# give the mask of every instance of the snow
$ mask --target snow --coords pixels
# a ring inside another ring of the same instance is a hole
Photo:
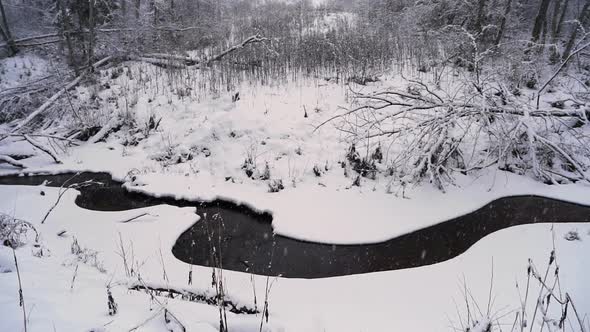
[[[25,54],[0,60],[0,91],[24,85],[30,82],[38,80],[48,75],[49,71],[50,63],[45,59],[36,55],[30,54]]]
[[[337,244],[372,243],[387,240],[471,212],[498,198],[513,195],[539,195],[590,205],[590,185],[583,183],[554,186],[546,185],[529,178],[491,168],[470,176],[456,175],[456,186],[449,186],[444,194],[427,183],[405,188],[391,186],[392,179],[381,174],[374,180],[362,178],[360,187],[352,186],[355,176],[345,177],[339,162],[343,161],[350,145],[344,133],[328,124],[315,131],[317,125],[336,114],[340,114],[349,101],[350,89],[370,91],[401,84],[400,77],[390,73],[381,76],[381,81],[367,86],[345,86],[320,78],[297,78],[268,86],[245,81],[228,93],[213,94],[202,91],[193,91],[197,96],[190,99],[172,92],[180,85],[173,77],[161,76],[161,70],[150,65],[127,62],[123,73],[113,80],[108,71],[100,77],[111,88],[95,91],[82,86],[77,88],[78,98],[83,99],[98,94],[104,107],[93,115],[98,123],[105,124],[111,120],[117,105],[129,105],[129,110],[120,110],[121,115],[135,123],[135,133],[123,130],[108,137],[107,141],[94,144],[87,143],[68,149],[62,157],[63,165],[54,165],[49,158],[16,137],[0,141],[0,153],[9,154],[18,152],[37,155],[22,161],[28,167],[26,172],[106,171],[121,181],[129,181],[132,173],[136,181],[126,184],[128,189],[154,195],[209,201],[221,198],[247,205],[253,209],[272,213],[274,231],[278,234],[309,241]],[[287,188],[279,193],[269,193],[268,181],[249,179],[241,167],[249,156],[256,167],[255,176],[269,166],[271,180],[281,179]],[[158,129],[147,133],[145,127],[150,116],[162,120]],[[0,174],[13,174],[21,171],[12,166],[0,163]],[[384,150],[385,163],[395,155],[395,146]],[[324,173],[316,178],[312,169],[317,165]],[[232,102],[231,97],[236,90],[240,93],[240,101]],[[368,144],[370,151],[381,143],[375,141]],[[448,84],[460,79],[450,75]],[[142,75],[151,79],[141,82]]]
[[[493,312],[504,313],[519,309],[520,301],[514,282],[525,283],[526,267],[529,257],[542,272],[551,251],[554,236],[563,291],[571,293],[579,312],[590,312],[590,286],[585,280],[590,264],[590,256],[579,254],[590,250],[590,224],[535,224],[509,228],[487,236],[462,255],[443,263],[411,269],[314,280],[271,278],[269,331],[339,331],[382,330],[384,326],[392,330],[429,331],[446,329],[449,324],[459,325],[454,303],[462,303],[463,279],[475,300],[483,306],[487,303],[493,266]],[[41,241],[47,250],[44,257],[36,257],[31,254],[34,248],[27,246],[16,251],[21,275],[30,331],[73,331],[87,331],[93,328],[102,328],[106,331],[125,331],[137,326],[157,312],[157,307],[146,294],[126,290],[132,281],[125,275],[118,249],[119,233],[127,249],[132,248],[142,279],[146,282],[185,288],[189,266],[172,257],[171,248],[178,235],[198,219],[193,208],[161,206],[122,212],[100,212],[81,209],[74,204],[75,191],[68,192],[43,226],[38,222],[55,200],[58,189],[42,187],[45,196],[39,195],[40,187],[0,186],[0,211],[34,223],[42,235]],[[218,323],[217,307],[159,297],[172,312],[192,331],[214,330]],[[3,328],[9,331],[22,330],[22,314],[19,305],[16,272],[0,273],[0,309],[3,313]],[[225,270],[224,275],[228,295],[241,303],[253,306],[251,275]],[[74,236],[82,247],[97,250],[107,272],[103,273],[88,264],[78,263],[77,277],[71,286],[75,271],[70,248]],[[227,314],[230,331],[258,331],[261,316]],[[193,266],[193,283],[189,288],[199,290],[211,289],[211,269]],[[112,317],[107,315],[106,287],[109,283],[120,312]],[[157,317],[144,326],[141,331],[158,331],[164,327],[163,317]],[[267,277],[253,276],[260,306]],[[563,236],[572,229],[580,233],[581,241],[566,241]],[[144,212],[151,214],[129,223],[118,222]],[[2,247],[0,258],[10,258],[12,252]],[[510,325],[515,316],[507,315],[499,320]],[[160,254],[163,258],[168,281],[163,280],[163,271]],[[61,229],[67,230],[66,238],[55,235]],[[465,316],[465,309],[459,304],[459,312]]]
[[[159,197],[168,196],[180,199],[211,201],[218,199],[230,200],[262,212],[270,212],[273,216],[273,226],[275,233],[302,240],[335,244],[351,244],[380,242],[469,213],[500,197],[523,195],[538,195],[586,205],[590,205],[589,185],[582,183],[556,186],[543,184],[529,178],[497,170],[484,171],[478,178],[457,175],[457,186],[443,193],[429,186],[420,186],[406,190],[405,196],[386,193],[381,189],[351,187],[339,173],[326,175],[318,180],[310,176],[278,193],[269,193],[266,185],[245,179],[243,183],[232,183],[219,174],[217,177],[204,175],[188,176],[184,173],[138,173],[135,181],[126,183],[127,189]],[[27,172],[58,173],[72,171],[107,171],[112,173],[115,179],[130,181],[129,172],[151,167],[160,169],[156,163],[147,161],[143,151],[121,157],[121,148],[114,144],[99,143],[81,148],[63,165],[32,168]],[[6,174],[15,173],[6,166]]]
[[[347,134],[328,125],[314,132],[316,126],[349,106],[350,89],[371,90],[398,83],[397,78],[382,74],[381,81],[365,87],[344,86],[323,78],[295,79],[268,87],[245,81],[223,92],[194,91],[190,98],[173,91],[183,85],[153,66],[128,62],[122,75],[113,80],[109,71],[99,78],[101,84],[108,81],[110,89],[78,87],[71,93],[80,101],[101,100],[100,109],[80,114],[88,123],[104,125],[117,115],[126,119],[126,127],[95,144],[82,143],[59,154],[65,163],[56,166],[49,157],[14,136],[0,142],[0,154],[35,155],[21,161],[29,167],[24,171],[0,163],[0,175],[86,171],[104,171],[123,182],[128,189],[153,195],[200,200],[227,199],[273,215],[273,229],[278,234],[309,241],[338,244],[358,244],[384,241],[471,212],[496,199],[514,195],[537,195],[590,205],[589,184],[546,185],[527,177],[490,168],[470,176],[458,175],[445,194],[426,183],[405,188],[391,186],[391,179],[380,173],[376,180],[363,179],[360,187],[352,186],[354,176],[345,177],[340,164],[349,146]],[[68,191],[44,225],[39,222],[57,197],[57,189],[33,187],[0,185],[0,212],[32,222],[40,230],[42,247],[27,246],[17,250],[30,331],[128,331],[158,313],[140,329],[144,331],[161,331],[165,326],[163,315],[147,294],[127,290],[137,279],[126,276],[120,255],[120,240],[132,255],[144,282],[211,294],[211,269],[193,266],[193,285],[186,285],[190,267],[173,256],[170,250],[180,234],[198,220],[195,209],[161,206],[122,212],[102,212],[83,210],[74,204],[76,191]],[[542,269],[552,248],[553,235],[558,254],[562,287],[573,295],[578,312],[590,313],[590,285],[586,281],[590,264],[590,224],[538,224],[513,227],[488,235],[463,254],[444,263],[403,270],[313,280],[273,278],[270,299],[270,324],[264,326],[273,331],[366,331],[381,330],[422,331],[447,330],[449,325],[460,326],[456,311],[464,316],[462,292],[464,280],[477,301],[487,303],[493,265],[494,312],[513,312],[521,305],[515,282],[523,283],[529,257]],[[18,284],[11,250],[0,246],[0,307],[5,331],[22,331],[22,314],[18,302]],[[218,330],[217,307],[161,297],[160,301],[192,331]],[[238,303],[254,306],[252,277],[260,307],[267,277],[224,271],[229,296]],[[268,181],[248,178],[241,165],[251,156],[258,175],[269,165],[271,181],[281,179],[286,188],[278,193],[268,193]],[[227,314],[231,331],[259,331],[261,316]],[[106,291],[109,284],[120,311],[114,318],[107,315]],[[75,237],[86,254],[96,253],[96,260],[73,255],[70,248]],[[162,118],[158,130],[146,130],[149,117]],[[568,242],[563,236],[575,229],[582,240]],[[150,214],[132,222],[119,223],[146,212]],[[510,325],[514,315],[495,317]],[[395,147],[384,152],[386,160],[395,154]],[[35,59],[41,73],[48,64]],[[10,71],[9,85],[20,80]],[[234,103],[230,96],[239,91],[241,99]],[[314,165],[322,170],[321,178],[314,175]],[[73,129],[66,122],[55,130]],[[370,142],[369,151],[381,142]],[[481,317],[481,328],[489,317]],[[544,94],[542,102],[551,100]],[[56,235],[66,229],[64,237]]]

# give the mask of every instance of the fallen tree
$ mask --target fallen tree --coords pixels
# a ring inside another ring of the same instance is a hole
[[[251,44],[263,42],[267,39],[258,35],[254,35],[247,38],[238,44],[232,46],[215,55],[209,57],[205,56],[197,59],[178,55],[157,53],[159,54],[132,55],[118,56],[108,56],[94,63],[73,80],[52,96],[23,120],[18,123],[10,132],[10,134],[18,133],[26,126],[38,116],[46,111],[61,97],[68,91],[75,87],[91,72],[113,60],[131,60],[142,61],[166,67],[177,67],[192,66],[202,64],[208,66],[215,62],[220,61],[226,56]],[[0,136],[0,141],[6,138],[6,134]]]
[[[91,67],[82,73],[72,81],[65,86],[56,93],[34,111],[28,115],[25,119],[19,122],[10,132],[11,134],[18,133],[21,129],[27,125],[39,115],[44,112],[63,95],[69,90],[73,88],[79,84],[86,75],[90,72],[112,60],[112,57],[109,56],[104,58],[99,61],[95,62]],[[4,137],[0,137],[0,141],[8,136],[6,134]]]
[[[4,155],[0,154],[0,163],[7,163],[18,168],[26,168],[26,166],[22,163],[7,155]]]
[[[256,34],[245,39],[241,42],[226,49],[212,56],[205,56],[198,58],[188,56],[162,53],[151,53],[140,55],[129,56],[129,59],[147,62],[164,67],[175,68],[179,68],[195,66],[199,65],[208,66],[212,65],[215,62],[221,61],[224,57],[249,45],[267,41],[269,40]]]
[[[55,103],[72,89],[79,85],[84,79],[98,68],[110,62],[130,60],[141,61],[168,68],[183,68],[189,66],[199,66],[198,69],[210,66],[215,62],[219,62],[228,55],[249,45],[266,41],[267,39],[258,35],[252,35],[241,42],[211,56],[206,56],[195,58],[179,55],[159,53],[140,55],[108,56],[92,64],[71,81],[65,85],[7,132],[0,135],[0,141],[12,136],[20,136],[39,150],[47,154],[57,163],[62,163],[58,155],[32,137],[37,136],[43,136],[53,139],[63,140],[71,143],[74,137],[65,138],[58,135],[41,135],[23,134],[24,129],[40,116],[49,110]],[[16,87],[8,91],[0,92],[0,106],[11,98],[19,98],[20,94],[38,92],[48,88],[42,81],[52,76],[46,76],[34,82],[30,85]],[[109,122],[101,128],[93,136],[88,139],[88,144],[96,143],[101,140],[117,127],[121,121],[118,116],[113,116]],[[24,164],[8,156],[2,155],[0,161],[21,168],[26,168]],[[18,40],[19,42],[42,39],[51,37],[56,34],[48,34],[40,36],[29,37]]]
[[[354,143],[373,140],[384,146],[393,146],[394,156],[388,159],[387,167],[400,185],[419,182],[426,179],[444,192],[446,184],[454,184],[452,172],[468,173],[495,165],[500,169],[520,174],[530,174],[538,180],[550,184],[584,181],[590,182],[590,178],[586,172],[590,163],[590,139],[582,130],[590,114],[589,100],[571,100],[573,106],[569,109],[559,109],[548,104],[538,108],[535,101],[515,95],[493,82],[485,82],[445,90],[421,81],[407,80],[407,89],[390,89],[368,94],[355,91],[355,107],[343,113],[331,117],[319,124],[316,130],[329,123],[334,123]]]
[[[219,295],[212,295],[207,292],[197,292],[193,289],[175,288],[176,287],[150,284],[143,282],[133,282],[128,287],[128,289],[136,291],[141,291],[151,295],[152,296],[159,296],[178,299],[191,302],[204,303],[210,305],[218,305],[220,301]],[[259,312],[256,308],[252,308],[244,305],[241,306],[230,299],[224,298],[221,305],[225,307],[231,312],[237,314],[258,314]]]

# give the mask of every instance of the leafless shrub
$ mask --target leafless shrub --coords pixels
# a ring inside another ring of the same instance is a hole
[[[17,248],[24,245],[28,243],[28,235],[32,231],[35,235],[35,241],[37,241],[39,235],[35,227],[30,223],[26,221],[14,218],[6,214],[0,213],[0,242],[5,246],[13,248]]]
[[[538,180],[548,183],[565,183],[590,180],[585,173],[590,160],[589,137],[575,124],[579,122],[586,123],[587,111],[583,109],[568,109],[538,108],[526,99],[513,94],[492,79],[479,79],[475,76],[469,83],[441,88],[420,80],[405,79],[410,89],[394,88],[368,94],[355,92],[356,107],[328,119],[320,124],[317,128],[334,121],[338,129],[344,132],[353,143],[375,139],[393,144],[397,147],[395,158],[390,159],[389,166],[401,183],[416,183],[426,179],[443,191],[446,184],[453,183],[453,172],[469,173],[495,165],[501,169],[521,174],[530,174]],[[354,166],[364,164],[358,154],[351,149],[347,156]]]
[[[284,185],[283,184],[282,179],[270,179],[268,183],[269,192],[271,193],[275,193],[280,191],[284,189]]]
[[[494,309],[493,288],[493,263],[487,307],[478,303],[464,281],[462,290],[465,308],[463,314],[457,305],[458,322],[451,322],[452,328],[457,331],[488,332],[504,331],[506,326],[510,326],[510,331],[542,331],[546,329],[550,331],[562,331],[567,330],[581,332],[587,332],[583,313],[578,312],[571,295],[561,290],[563,286],[560,280],[560,271],[555,250],[551,250],[546,267],[542,272],[537,267],[533,261],[529,259],[526,272],[526,283],[523,290],[521,285],[515,284],[520,296],[520,304],[513,310],[508,308]],[[510,317],[514,315],[514,320],[510,319],[512,325],[501,323]]]
[[[113,297],[110,288],[107,288],[107,300],[108,312],[109,316],[113,316],[117,314],[118,310],[118,306]]]
[[[74,261],[66,261],[63,265],[76,265],[79,263],[83,263],[95,268],[102,273],[106,273],[106,269],[103,262],[99,258],[99,252],[95,250],[80,246],[77,239],[74,236],[71,246],[71,254],[75,256]]]

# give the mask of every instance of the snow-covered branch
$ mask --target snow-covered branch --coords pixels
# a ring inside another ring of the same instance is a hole
[[[316,126],[316,130],[329,123],[333,123],[354,142],[372,139],[389,142],[397,141],[400,149],[388,166],[401,183],[411,183],[427,179],[442,191],[447,183],[453,183],[452,172],[467,173],[497,165],[501,169],[522,174],[532,170],[533,176],[544,182],[555,183],[590,181],[586,171],[590,159],[589,140],[574,127],[575,123],[586,123],[589,111],[584,107],[558,109],[551,107],[537,109],[535,105],[504,90],[492,89],[492,83],[480,83],[471,90],[469,85],[458,88],[454,91],[445,91],[421,81],[408,80],[409,84],[406,91],[399,89],[389,89],[368,94],[355,93],[356,107],[328,118]]]

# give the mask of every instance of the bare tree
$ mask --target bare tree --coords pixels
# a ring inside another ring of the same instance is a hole
[[[495,42],[495,46],[496,45],[500,44],[501,41],[505,30],[507,18],[509,16],[512,6],[512,0],[507,0],[506,5],[503,16],[501,17],[501,21],[499,27]]]
[[[576,23],[569,38],[566,46],[563,53],[562,57],[564,60],[568,58],[573,49],[575,45],[579,30],[583,29],[587,26],[590,21],[590,0],[586,0],[586,2],[581,11],[578,18]]]
[[[11,34],[8,22],[2,0],[0,0],[0,33],[7,43],[11,54],[14,54],[18,52],[18,49],[14,40]]]
[[[541,0],[539,7],[538,12],[535,18],[532,33],[532,42],[538,42],[544,25],[546,24],[547,14],[550,2],[550,0]]]

